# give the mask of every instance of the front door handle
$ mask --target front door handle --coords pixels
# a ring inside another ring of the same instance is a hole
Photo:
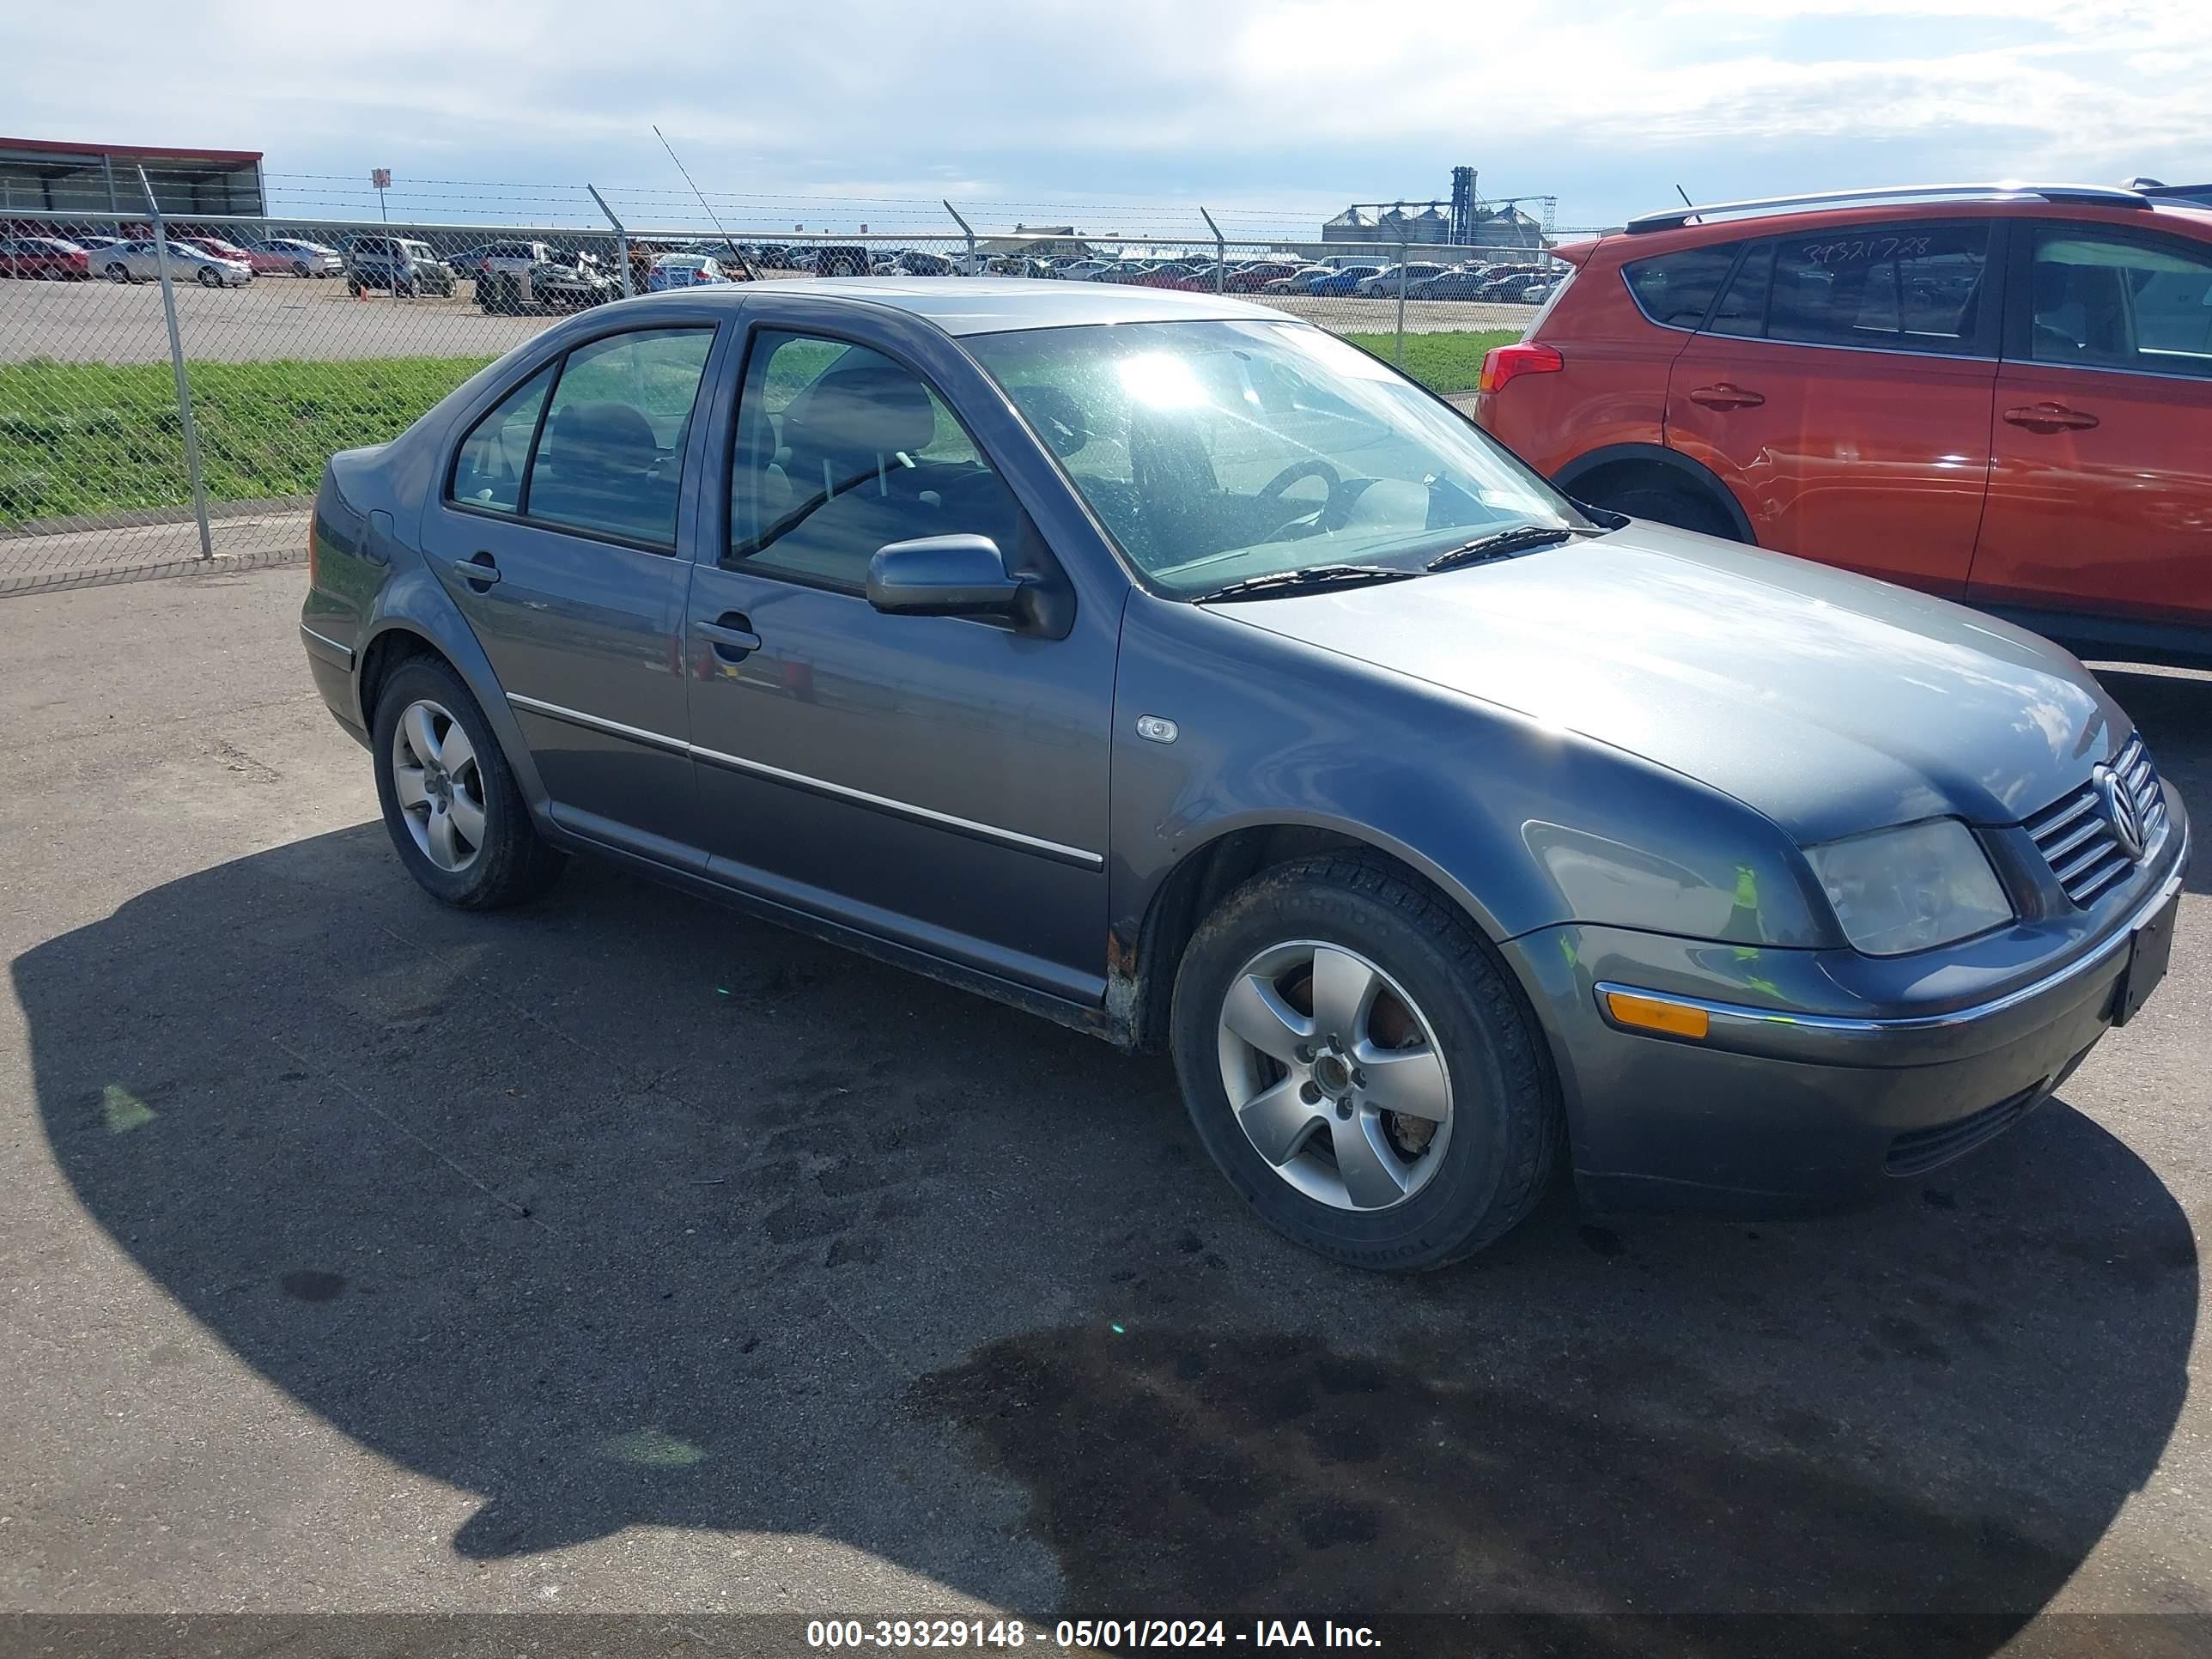
[[[1697,388],[1686,394],[1691,400],[1706,407],[1724,410],[1758,406],[1764,404],[1764,395],[1724,382]]]
[[[726,612],[714,622],[695,621],[690,624],[693,634],[713,643],[717,655],[728,662],[741,660],[744,656],[761,648],[763,641],[742,612]]]
[[[2075,410],[2054,401],[2007,410],[2002,416],[2006,422],[2036,432],[2048,434],[2061,431],[2094,428],[2100,424],[2098,417],[2085,411]]]
[[[479,550],[468,559],[455,561],[453,567],[456,574],[481,590],[501,580],[501,575],[491,556],[488,551]]]

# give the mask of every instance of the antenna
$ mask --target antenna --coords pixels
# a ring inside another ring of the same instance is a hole
[[[1694,205],[1681,185],[1678,183],[1675,188],[1686,207],[1694,209]]]
[[[724,229],[708,201],[655,123],[652,128],[689,185],[693,189],[703,209],[750,281],[760,280],[748,259]]]

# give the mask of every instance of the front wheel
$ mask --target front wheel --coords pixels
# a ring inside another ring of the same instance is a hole
[[[307,278],[314,274],[305,262],[297,262],[292,267],[293,274],[301,278]]]
[[[396,670],[380,694],[372,731],[375,778],[383,816],[396,849],[419,885],[445,903],[465,909],[498,908],[524,902],[544,890],[562,868],[562,856],[539,836],[517,783],[477,702],[459,675],[443,663],[418,658]]]
[[[131,280],[128,269],[125,265],[118,262],[107,264],[105,273],[109,280],[118,284],[128,284]]]
[[[218,289],[223,284],[221,272],[209,267],[204,267],[198,271],[197,279],[202,286],[211,289]]]
[[[1271,1225],[1301,1244],[1351,1266],[1400,1272],[1438,1267],[1480,1250],[1522,1220],[1544,1194],[1561,1133],[1556,1090],[1533,1018],[1516,986],[1469,921],[1437,895],[1390,866],[1355,855],[1315,859],[1261,874],[1237,891],[1203,924],[1180,964],[1170,1036],[1183,1095],[1200,1137],[1224,1174]]]

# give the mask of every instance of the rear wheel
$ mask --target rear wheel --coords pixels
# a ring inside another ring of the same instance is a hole
[[[1543,1194],[1559,1137],[1559,1109],[1537,1030],[1516,989],[1469,922],[1438,896],[1392,866],[1356,856],[1305,860],[1259,876],[1233,894],[1201,927],[1180,965],[1170,1033],[1182,1089],[1199,1135],[1225,1176],[1269,1224],[1303,1245],[1352,1266],[1402,1272],[1441,1267],[1486,1247],[1522,1219]]]
[[[378,793],[388,832],[400,857],[419,884],[442,902],[464,909],[489,909],[520,903],[544,891],[562,868],[562,856],[539,836],[511,770],[479,708],[459,675],[442,662],[417,658],[394,672],[380,693],[373,726],[373,751]]]
[[[1636,483],[1622,489],[1588,495],[1593,503],[1629,515],[1738,543],[1744,539],[1731,516],[1711,497],[1690,487],[1662,483]]]

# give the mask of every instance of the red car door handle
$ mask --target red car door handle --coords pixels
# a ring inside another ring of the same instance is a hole
[[[1706,407],[1724,410],[1757,406],[1764,404],[1763,395],[1723,381],[1716,385],[1695,388],[1686,394],[1691,400]]]
[[[2042,433],[2055,433],[2062,430],[2094,428],[2099,424],[2098,417],[2087,412],[2075,410],[2057,403],[2047,402],[2006,410],[2003,417],[2007,422]]]

